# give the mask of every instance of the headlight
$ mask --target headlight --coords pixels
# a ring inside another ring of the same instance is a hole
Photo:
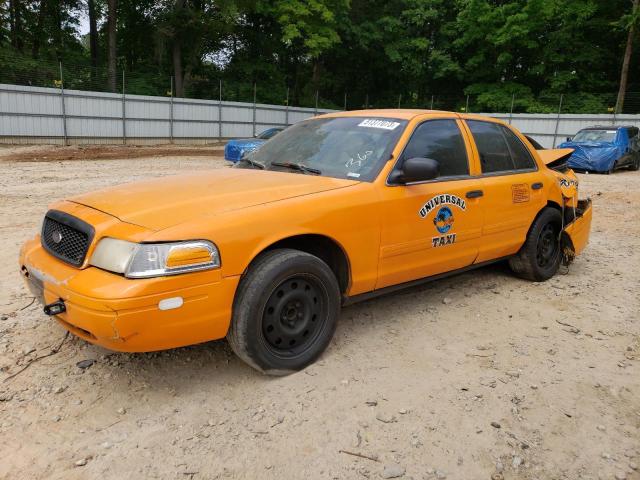
[[[218,249],[213,243],[204,240],[151,244],[139,244],[111,238],[104,238],[98,244],[90,260],[91,265],[113,272],[123,274],[129,278],[145,278],[170,275],[219,268],[221,264]]]

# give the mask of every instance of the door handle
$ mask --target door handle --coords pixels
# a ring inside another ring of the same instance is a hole
[[[543,187],[543,183],[539,182],[536,182],[531,185],[532,190],[538,190],[542,188]]]
[[[466,198],[470,199],[474,198],[478,198],[483,196],[483,191],[481,190],[473,190],[466,193]]]

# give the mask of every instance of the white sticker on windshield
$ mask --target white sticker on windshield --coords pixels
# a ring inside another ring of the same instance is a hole
[[[385,120],[375,119],[366,119],[357,125],[363,127],[372,128],[376,128],[388,130],[393,130],[401,124],[398,122],[394,122]]]
[[[350,172],[348,172],[347,175],[349,177],[358,178],[360,177],[360,173]]]

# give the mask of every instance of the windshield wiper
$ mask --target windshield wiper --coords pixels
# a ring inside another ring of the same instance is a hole
[[[294,170],[300,171],[305,173],[309,173],[317,175],[321,175],[321,171],[317,169],[307,166],[301,163],[281,162],[272,162],[270,166],[275,166],[288,168]]]
[[[248,163],[253,166],[257,167],[264,170],[266,167],[265,165],[261,163],[256,161],[249,158],[241,158],[240,162],[241,161],[243,161]]]

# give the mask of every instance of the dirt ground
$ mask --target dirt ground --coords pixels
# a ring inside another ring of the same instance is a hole
[[[200,155],[129,159],[49,161],[29,146],[33,161],[21,156],[27,148],[0,149],[0,466],[1,479],[89,479],[151,478],[168,479],[357,479],[369,478],[438,479],[640,479],[640,240],[640,172],[618,172],[612,176],[580,175],[581,189],[595,199],[594,223],[590,245],[566,273],[538,285],[513,278],[504,264],[497,265],[345,308],[333,342],[319,362],[302,372],[283,378],[263,377],[236,358],[224,341],[150,354],[115,354],[71,337],[53,354],[64,338],[64,330],[40,311],[19,278],[17,259],[20,244],[34,234],[49,202],[104,186],[154,176],[226,166],[222,158]],[[96,362],[83,370],[75,364],[86,359]]]

